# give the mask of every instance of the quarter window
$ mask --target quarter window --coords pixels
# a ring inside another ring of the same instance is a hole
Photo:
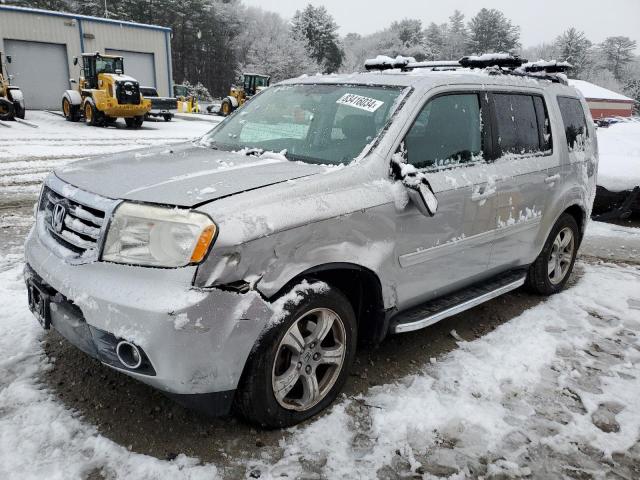
[[[522,154],[535,153],[548,148],[540,148],[545,134],[540,130],[539,119],[536,113],[535,96],[520,94],[494,94],[493,98],[496,118],[498,152],[501,154],[510,153]]]
[[[565,129],[567,144],[570,151],[575,150],[584,150],[584,141],[588,135],[586,121],[581,103],[579,99],[568,97],[558,97],[558,102]]]
[[[482,127],[481,110],[478,95],[474,94],[453,94],[440,96],[428,102],[417,117],[405,139],[407,162],[418,168],[443,168],[480,160],[482,151]]]

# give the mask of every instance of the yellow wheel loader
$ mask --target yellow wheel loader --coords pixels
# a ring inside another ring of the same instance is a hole
[[[12,120],[16,118],[25,119],[25,104],[23,94],[19,87],[11,84],[11,76],[7,73],[3,59],[2,51],[0,54],[0,120]],[[11,56],[6,56],[6,64],[11,63]]]
[[[200,111],[198,100],[195,96],[189,93],[189,88],[185,85],[173,85],[173,93],[177,100],[177,108],[178,112],[183,113],[199,113]]]
[[[230,114],[237,108],[241,106],[250,98],[257,93],[270,85],[270,76],[252,73],[244,73],[241,78],[242,84],[241,86],[232,86],[230,90],[230,94],[222,100],[219,113],[224,116],[228,116]]]
[[[76,89],[65,91],[62,100],[62,108],[64,116],[68,121],[77,122],[83,117],[87,125],[98,126],[107,126],[115,123],[117,118],[123,118],[128,128],[138,128],[142,125],[145,115],[151,110],[151,101],[141,96],[139,82],[124,74],[123,57],[117,56],[103,55],[96,53],[82,53],[82,63],[79,81],[71,80],[76,85]],[[74,60],[74,65],[78,64],[77,56]]]

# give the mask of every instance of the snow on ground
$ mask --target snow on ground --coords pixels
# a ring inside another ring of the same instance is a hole
[[[340,400],[327,414],[293,430],[281,444],[281,455],[232,460],[246,464],[248,472],[260,472],[260,478],[354,478],[396,478],[403,476],[465,478],[604,478],[613,475],[638,479],[640,458],[640,267],[578,263],[576,281],[567,291],[544,301],[477,340],[458,343],[458,349],[437,359],[415,358],[422,367],[419,374],[398,379],[395,383],[374,387],[360,397]],[[221,465],[203,465],[196,459],[181,455],[170,462],[135,453],[103,436],[74,411],[67,409],[41,380],[51,366],[40,344],[45,335],[26,307],[26,291],[22,281],[22,256],[19,248],[0,258],[0,369],[0,479],[72,479],[100,473],[106,478],[171,478],[216,479],[223,470]],[[585,244],[594,236],[617,238],[631,228],[597,224],[589,228]]]
[[[61,116],[43,111],[27,111],[27,120],[39,127],[35,128],[16,122],[3,122],[11,127],[0,126],[0,186],[3,197],[20,195],[24,197],[35,195],[44,176],[55,167],[93,155],[117,152],[167,143],[176,143],[201,136],[215,126],[222,118],[213,116],[196,120],[175,119],[170,122],[158,121],[146,121],[140,130],[127,129],[123,120],[118,120],[115,127],[104,128],[90,127],[81,122],[75,123],[68,122]]]
[[[597,184],[604,187],[608,190],[613,192],[628,190],[640,185],[640,122],[628,121],[614,124],[606,128],[598,128],[597,133],[600,159],[599,157],[598,177]]]

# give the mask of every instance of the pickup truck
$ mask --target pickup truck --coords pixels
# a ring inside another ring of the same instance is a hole
[[[172,97],[160,97],[155,87],[146,87],[140,86],[140,92],[144,98],[151,100],[152,104],[151,110],[146,114],[146,118],[152,117],[162,117],[166,122],[171,121],[174,115],[171,111],[177,111],[177,99]]]

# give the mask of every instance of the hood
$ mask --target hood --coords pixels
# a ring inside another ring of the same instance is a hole
[[[121,153],[78,161],[55,170],[55,174],[62,180],[83,190],[114,199],[124,199],[186,207],[190,207],[246,191],[322,172],[323,166],[289,161],[277,154],[265,154],[259,157],[217,150],[189,143]]]

